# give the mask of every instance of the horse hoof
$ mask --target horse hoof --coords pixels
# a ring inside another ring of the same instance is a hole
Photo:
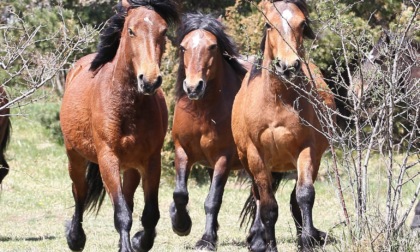
[[[74,228],[71,221],[70,221],[66,223],[66,238],[68,246],[72,251],[83,251],[86,241],[86,236],[83,229],[81,225],[77,225],[76,230]]]
[[[314,247],[317,246],[321,246],[325,245],[327,237],[326,233],[315,228],[314,233],[313,231],[311,235],[302,236],[304,235],[299,235],[298,239],[299,251],[309,252],[310,251],[314,251]],[[329,237],[330,241],[333,238]]]
[[[172,229],[174,233],[180,236],[185,236],[189,235],[192,227],[192,222],[190,217],[186,211],[183,217],[180,213],[178,213],[175,207],[174,203],[172,203],[170,209],[170,214],[172,226]]]
[[[155,231],[150,233],[152,234],[146,235],[147,234],[143,231],[138,231],[133,237],[131,241],[132,247],[135,252],[144,252],[148,251],[153,247],[154,239],[156,235]]]
[[[203,250],[212,251],[216,251],[216,247],[215,243],[213,243],[202,239],[200,240],[196,243],[195,248],[197,250]]]

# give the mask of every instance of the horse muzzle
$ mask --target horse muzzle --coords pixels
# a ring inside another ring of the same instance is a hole
[[[188,85],[186,81],[187,80],[184,80],[183,85],[184,90],[190,100],[197,100],[201,99],[204,95],[204,94],[206,87],[206,82],[202,79],[198,81],[197,85],[193,86]]]
[[[159,75],[154,82],[151,82],[144,77],[145,76],[141,74],[138,78],[138,88],[139,92],[145,95],[153,95],[160,86],[161,86],[162,82],[162,77]]]
[[[301,69],[301,64],[300,60],[296,60],[291,64],[287,64],[284,62],[280,60],[278,60],[272,65],[274,65],[274,69],[276,74],[284,78],[289,79],[293,79],[296,75]]]

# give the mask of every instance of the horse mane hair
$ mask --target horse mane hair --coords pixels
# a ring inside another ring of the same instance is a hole
[[[315,35],[314,35],[310,25],[309,13],[307,4],[305,0],[270,0],[271,3],[279,2],[282,1],[286,3],[290,3],[294,4],[301,10],[305,17],[306,21],[306,26],[304,32],[304,37],[311,39],[314,39]],[[250,74],[250,79],[254,78],[261,73],[262,62],[263,58],[259,57],[253,65]],[[264,28],[262,42],[261,40],[260,48],[260,52],[262,56],[265,50],[266,34],[266,28]]]
[[[238,60],[240,57],[236,44],[230,36],[225,33],[225,26],[210,14],[194,13],[188,13],[183,16],[181,26],[177,32],[177,45],[179,46],[186,35],[195,30],[201,29],[212,33],[217,39],[217,43],[224,60],[233,68],[237,75],[243,78],[247,71]],[[184,95],[183,86],[183,82],[186,76],[183,57],[180,57],[180,60],[175,90],[175,95],[177,100]],[[182,54],[178,48],[178,55]]]
[[[116,14],[114,15],[108,20],[104,29],[101,33],[97,53],[90,66],[89,70],[94,72],[106,63],[111,61],[116,55],[120,42],[121,36],[128,10],[140,7],[145,7],[158,13],[169,25],[173,25],[179,23],[179,16],[177,4],[174,0],[126,0],[131,5],[127,8],[123,7],[121,1],[115,6]]]

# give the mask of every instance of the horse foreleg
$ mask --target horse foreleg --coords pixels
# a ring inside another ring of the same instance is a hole
[[[278,206],[273,193],[272,186],[272,181],[271,172],[265,167],[263,162],[257,150],[255,148],[251,149],[248,149],[248,159],[249,167],[251,171],[258,190],[259,196],[259,206],[261,222],[262,222],[264,230],[264,237],[262,237],[264,243],[262,247],[260,244],[250,244],[250,249],[253,251],[277,251],[277,246],[275,236],[275,224],[278,218]],[[256,239],[259,237],[254,237],[253,240],[260,243],[261,239]],[[258,216],[256,216],[256,221],[258,221]],[[258,233],[254,234],[258,236]],[[258,208],[258,201],[257,206]]]
[[[66,235],[67,243],[70,249],[74,251],[82,251],[85,245],[86,241],[86,236],[82,226],[84,209],[87,192],[86,172],[86,168],[87,162],[76,153],[74,152],[68,151],[68,155],[69,161],[68,167],[69,175],[73,183],[72,186],[72,191],[75,202],[75,209],[74,214],[71,221],[66,224]]]
[[[132,225],[132,212],[131,212],[123,194],[121,183],[119,162],[117,157],[110,151],[102,151],[99,156],[99,165],[102,178],[106,189],[111,198],[113,204],[114,210],[114,225],[116,229],[120,236],[120,240],[119,244],[120,248],[120,252],[132,252],[130,241],[130,237],[129,233]]]
[[[316,229],[313,224],[312,211],[315,199],[315,190],[313,184],[316,178],[319,167],[319,163],[315,163],[311,155],[311,148],[307,148],[300,153],[298,160],[298,180],[296,186],[296,200],[302,215],[302,228],[301,235],[298,239],[298,243],[301,249],[311,251],[313,246],[324,243],[326,234]]]
[[[196,249],[216,250],[217,234],[218,227],[219,227],[217,219],[221,207],[224,190],[227,180],[229,174],[229,170],[227,166],[227,158],[224,156],[219,158],[215,165],[214,169],[213,176],[210,188],[209,193],[204,204],[206,216],[206,221],[205,232],[200,240],[196,243]]]
[[[156,234],[155,228],[158,222],[160,215],[158,204],[158,192],[160,180],[161,172],[161,162],[160,151],[158,155],[150,160],[149,164],[144,174],[141,174],[143,187],[145,204],[141,219],[144,230],[136,233],[132,240],[133,249],[138,252],[149,251],[153,247],[154,241]]]
[[[296,195],[296,190],[297,180],[294,187],[294,188],[290,196],[290,209],[292,213],[293,217],[297,232],[297,236],[300,237],[302,232],[302,214],[300,210],[299,206],[297,202]]]
[[[177,234],[181,236],[185,236],[189,234],[191,230],[192,222],[190,217],[186,208],[189,198],[187,186],[189,174],[191,169],[191,165],[188,161],[188,158],[183,148],[179,146],[175,150],[175,157],[176,179],[176,186],[173,195],[174,202],[170,205],[170,213],[173,231]]]

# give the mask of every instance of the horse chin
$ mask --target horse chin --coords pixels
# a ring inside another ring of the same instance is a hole
[[[202,96],[201,94],[194,93],[191,93],[187,94],[187,95],[190,100],[199,100],[203,97]]]

